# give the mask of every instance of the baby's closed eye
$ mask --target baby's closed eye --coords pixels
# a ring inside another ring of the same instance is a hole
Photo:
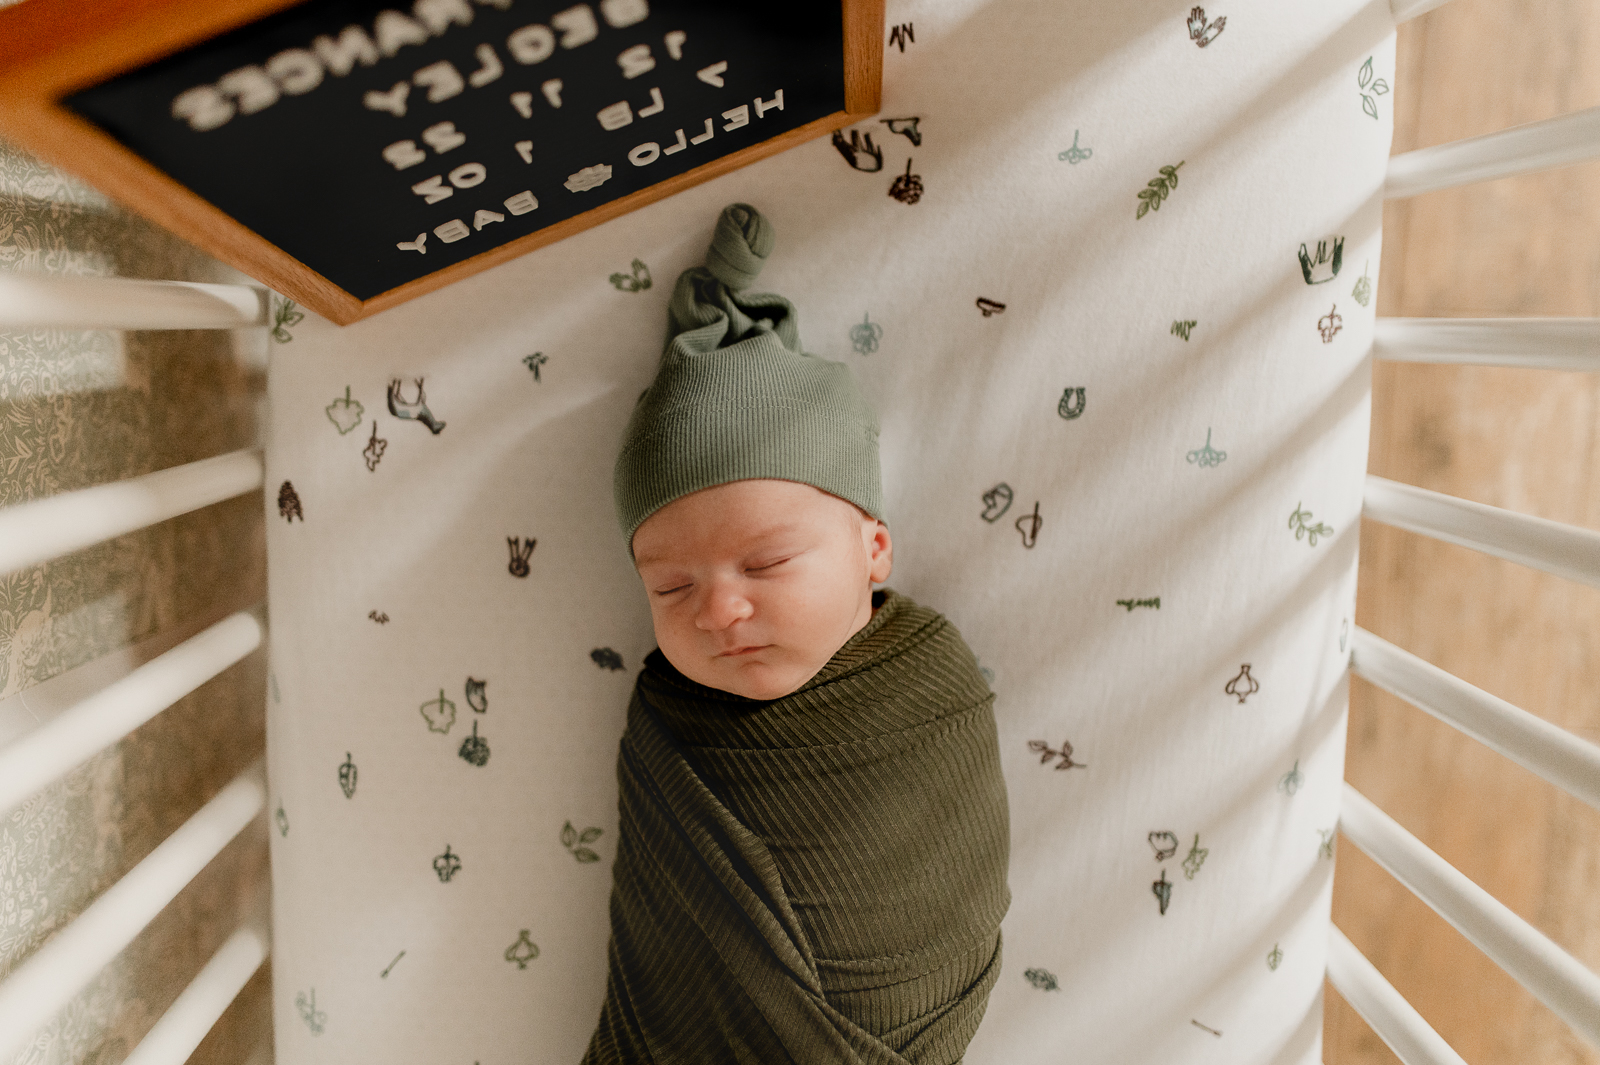
[[[653,598],[671,596],[692,587],[697,579],[693,566],[683,564],[681,559],[651,557],[637,563],[637,572],[648,594]]]

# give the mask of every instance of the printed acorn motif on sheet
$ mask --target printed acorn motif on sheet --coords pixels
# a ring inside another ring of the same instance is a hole
[[[470,735],[464,739],[458,750],[458,754],[461,759],[476,767],[483,767],[488,763],[491,751],[487,740],[479,735],[477,720],[473,720]]]
[[[888,192],[889,196],[909,206],[920,202],[924,192],[924,186],[920,175],[912,172],[912,160],[908,158],[905,172],[895,178]]]

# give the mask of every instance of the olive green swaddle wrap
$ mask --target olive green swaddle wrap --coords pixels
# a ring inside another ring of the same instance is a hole
[[[584,1065],[620,1063],[796,1063],[800,1065],[953,1065],[977,1030],[1000,966],[1000,922],[1007,908],[1008,815],[990,693],[967,646],[946,618],[887,590],[873,619],[803,688],[774,702],[753,701],[695,684],[654,652],[639,677],[619,755],[621,833],[614,873],[607,998]]]

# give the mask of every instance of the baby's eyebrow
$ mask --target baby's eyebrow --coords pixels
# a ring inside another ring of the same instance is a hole
[[[803,527],[789,522],[760,529],[747,537],[740,553],[746,554],[768,550],[772,547],[772,542],[798,534]],[[664,553],[636,552],[634,561],[637,569],[649,565],[666,563],[675,560],[667,558]]]
[[[636,552],[634,558],[636,569],[647,565],[659,563],[665,561],[664,557],[658,553],[642,553]]]
[[[779,540],[796,535],[801,531],[802,527],[793,523],[786,523],[761,529],[746,538],[746,550],[763,550],[768,548],[772,541]]]

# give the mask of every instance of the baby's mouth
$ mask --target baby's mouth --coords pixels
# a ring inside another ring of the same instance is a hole
[[[771,645],[750,645],[719,653],[716,657],[738,657],[747,655],[764,649]]]

